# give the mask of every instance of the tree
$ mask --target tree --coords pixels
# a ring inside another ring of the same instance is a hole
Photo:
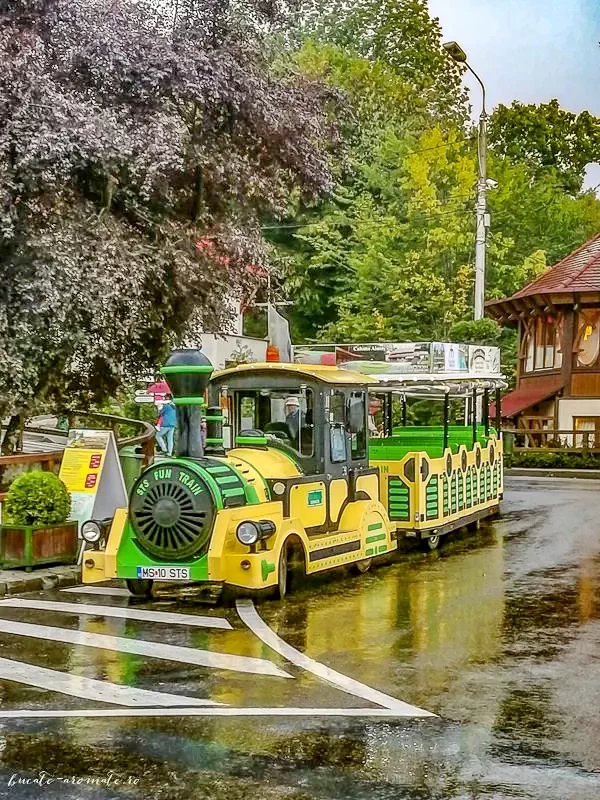
[[[348,54],[358,55],[369,61],[387,65],[414,91],[435,118],[460,122],[466,121],[466,95],[461,84],[462,67],[448,57],[442,47],[442,34],[439,19],[430,17],[427,0],[354,0],[350,4],[344,0],[307,0],[303,33],[320,41],[337,45]]]
[[[524,163],[533,168],[537,174],[546,173],[556,173],[564,189],[573,193],[581,190],[586,166],[600,158],[600,119],[586,111],[576,114],[560,108],[559,101],[555,99],[546,104],[522,104],[516,100],[510,107],[501,104],[492,115],[490,123],[489,142],[495,152],[514,161]]]
[[[276,13],[275,3],[246,2],[243,21],[227,0],[188,3],[181,17],[134,0],[0,0],[0,297],[0,417],[36,409],[100,402],[125,379],[155,366],[195,312],[206,329],[218,330],[228,313],[227,298],[242,294],[260,275],[246,266],[263,263],[269,254],[259,226],[265,214],[282,214],[291,193],[306,200],[331,187],[327,150],[331,133],[323,108],[328,96],[320,85],[288,72],[274,75],[265,57],[262,39],[263,21]]]
[[[346,145],[346,158],[335,166],[336,187],[330,198],[310,208],[304,207],[289,220],[291,227],[276,233],[276,241],[294,261],[287,287],[294,301],[292,317],[294,340],[313,338],[345,340],[447,338],[461,330],[456,324],[472,319],[474,264],[474,215],[476,180],[476,142],[470,129],[436,120],[418,98],[414,106],[415,88],[391,65],[348,53],[337,46],[308,44],[297,56],[298,65],[311,76],[343,90],[351,108],[341,129]],[[489,238],[486,288],[488,297],[501,297],[515,292],[600,229],[600,203],[592,192],[569,193],[555,170],[541,170],[528,161],[492,151],[488,169],[500,186],[489,194],[492,225]],[[506,354],[515,348],[510,336],[500,342]]]

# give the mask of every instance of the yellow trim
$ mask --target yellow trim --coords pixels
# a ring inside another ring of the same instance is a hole
[[[346,478],[339,478],[331,481],[329,487],[330,518],[333,523],[337,522],[339,517],[340,511],[348,496],[348,483]]]
[[[347,370],[343,370],[336,367],[323,365],[311,365],[275,362],[260,362],[240,365],[214,373],[210,382],[229,376],[250,376],[259,371],[268,371],[278,373],[291,373],[295,375],[303,375],[327,383],[366,386],[377,382],[376,377],[363,375]]]
[[[245,448],[236,448],[228,451],[226,459],[234,465],[237,460],[245,462],[252,467],[266,479],[281,479],[297,477],[303,475],[299,467],[294,463],[293,458],[275,448],[261,449],[249,447]]]
[[[82,583],[95,583],[116,577],[117,572],[116,557],[127,521],[128,508],[118,508],[113,518],[105,551],[89,550],[84,553],[82,569]],[[86,560],[94,561],[94,567],[86,567]]]

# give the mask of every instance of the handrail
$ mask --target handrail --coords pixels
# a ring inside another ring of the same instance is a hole
[[[72,413],[74,418],[81,417],[96,419],[108,424],[104,427],[110,427],[113,431],[117,440],[117,448],[120,449],[126,446],[142,446],[145,466],[149,464],[154,454],[154,447],[155,427],[150,423],[142,420],[117,416],[100,412],[79,410]],[[37,463],[46,469],[51,470],[56,462],[61,460],[64,452],[65,447],[48,452],[30,453],[16,453],[0,457],[0,478],[4,467],[11,465],[23,465]],[[46,428],[39,426],[25,426],[24,431],[30,433],[44,434],[67,438],[68,432],[60,429]],[[118,440],[118,430],[121,425],[134,425],[142,428],[141,433]],[[0,501],[4,493],[0,492]],[[0,421],[0,431],[3,426]]]

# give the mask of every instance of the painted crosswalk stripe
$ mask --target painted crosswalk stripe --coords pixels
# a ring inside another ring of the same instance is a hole
[[[98,586],[88,585],[86,586],[79,586],[60,589],[64,592],[89,594],[132,598],[131,594],[127,589],[118,587]]]
[[[388,718],[394,718],[407,716],[391,709],[381,708],[346,708],[270,707],[266,708],[258,707],[196,707],[192,708],[183,707],[174,709],[162,708],[71,709],[0,709],[0,724],[3,719],[26,718],[60,718],[139,717],[182,717],[187,716],[220,717],[304,717],[310,718],[327,717]]]
[[[224,618],[201,615],[191,615],[170,612],[142,610],[134,608],[84,604],[38,600],[32,600],[25,598],[8,598],[0,601],[0,606],[47,611],[54,611],[62,613],[84,615],[101,616],[167,624],[174,624],[201,627],[209,627],[232,631],[232,625]]]
[[[406,703],[334,670],[309,657],[297,650],[282,639],[261,619],[251,600],[237,600],[236,605],[240,617],[252,632],[273,650],[295,665],[315,675],[340,690],[388,709],[400,716],[422,717],[437,716],[430,712]]]
[[[205,650],[108,635],[35,624],[18,622],[0,618],[0,633],[6,633],[46,640],[134,654],[182,663],[247,673],[290,678],[291,676],[271,662],[260,658],[213,652]]]
[[[18,661],[0,658],[0,679],[12,681],[85,699],[132,707],[162,706],[171,708],[175,706],[220,706],[221,704],[210,700],[148,690],[116,684],[106,681],[79,676]]]

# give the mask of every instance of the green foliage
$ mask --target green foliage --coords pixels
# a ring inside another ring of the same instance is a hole
[[[600,469],[600,454],[564,452],[550,452],[536,448],[526,451],[521,451],[505,455],[504,461],[506,468],[515,467],[549,469]]]
[[[294,58],[298,67],[310,77],[342,90],[352,108],[341,127],[347,154],[334,171],[338,181],[332,197],[315,207],[301,207],[288,221],[299,226],[278,235],[277,244],[291,262],[286,287],[294,303],[291,314],[293,340],[392,340],[451,339],[485,342],[501,346],[504,371],[509,377],[514,373],[516,338],[514,330],[501,331],[492,323],[463,327],[472,319],[474,270],[474,219],[477,158],[474,131],[462,124],[457,113],[451,120],[427,101],[419,69],[424,69],[430,55],[434,64],[440,40],[410,3],[383,3],[382,17],[368,16],[369,26],[354,25],[351,20],[366,19],[375,5],[361,0],[332,35],[335,45],[320,43],[319,25],[332,29],[325,16],[315,28],[315,40],[306,43]],[[592,192],[567,192],[558,167],[541,168],[525,146],[503,147],[497,132],[487,171],[500,185],[487,195],[491,216],[485,289],[489,299],[513,294],[600,230],[600,202]],[[407,39],[415,45],[415,61],[400,59],[401,37],[392,37],[392,20],[398,34],[410,26],[409,9],[415,26]],[[560,140],[565,115],[557,112],[554,131],[552,114],[543,114],[548,135]],[[492,127],[508,136],[512,129],[502,108],[492,120]],[[462,101],[459,86],[449,80],[445,95],[457,109]],[[580,168],[585,156],[575,150],[571,159]],[[406,12],[403,22],[389,10],[402,7]],[[579,123],[593,128],[585,116]]]
[[[540,173],[556,174],[564,190],[577,193],[581,188],[587,164],[597,160],[600,152],[600,119],[585,111],[577,114],[561,109],[558,100],[554,99],[546,104],[526,105],[516,101],[509,107],[500,104],[492,116],[490,130],[490,144],[497,153],[514,161],[526,163]]]
[[[61,524],[67,520],[71,506],[69,493],[64,484],[53,472],[31,471],[19,475],[10,485],[4,505],[5,516],[8,522],[20,525],[44,525]]]

